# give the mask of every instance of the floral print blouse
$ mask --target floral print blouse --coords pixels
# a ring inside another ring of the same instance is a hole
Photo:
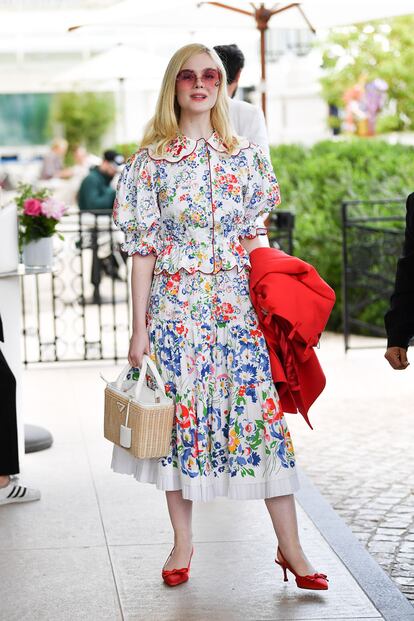
[[[194,140],[182,135],[171,142],[164,157],[157,156],[151,148],[138,150],[126,163],[119,181],[114,208],[114,222],[127,236],[122,249],[130,254],[156,254],[154,273],[175,273],[182,268],[191,273],[198,271],[211,274],[237,267],[238,271],[249,265],[248,254],[240,243],[240,238],[254,238],[260,227],[258,217],[273,210],[280,202],[279,187],[270,162],[261,150],[244,139],[240,139],[238,147],[230,156],[217,133],[213,132],[209,139]]]

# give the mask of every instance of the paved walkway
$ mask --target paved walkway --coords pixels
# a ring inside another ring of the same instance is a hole
[[[110,446],[102,437],[103,386],[98,377],[99,367],[36,369],[24,373],[24,381],[27,422],[44,425],[52,431],[55,441],[53,449],[25,456],[23,470],[24,480],[40,487],[43,495],[41,502],[3,507],[0,513],[0,621],[51,621],[104,620],[201,621],[278,620],[391,619],[401,621],[413,616],[383,615],[347,569],[341,558],[327,542],[303,510],[298,510],[304,547],[321,571],[328,573],[331,579],[329,592],[321,593],[298,590],[293,580],[286,584],[273,561],[275,543],[269,519],[262,501],[234,502],[221,499],[209,504],[195,506],[195,552],[190,583],[174,590],[164,586],[160,579],[160,569],[171,547],[170,527],[163,495],[151,486],[137,484],[133,479],[110,473]],[[381,402],[374,408],[363,405],[369,394],[357,388],[352,392],[340,384],[373,365],[375,378],[380,365],[371,361],[382,353],[352,353],[341,360],[338,339],[326,339],[321,353],[331,379],[327,391],[313,412],[315,432],[308,431],[301,419],[290,417],[300,461],[328,494],[338,489],[342,503],[356,491],[364,498],[364,482],[373,475],[372,490],[390,469],[396,478],[403,459],[393,459],[391,465],[385,466],[390,444],[398,441],[400,450],[409,447],[406,433],[395,429],[395,406],[385,428],[364,437],[364,430],[369,428],[367,417],[382,410],[381,382],[377,387]],[[369,459],[375,452],[371,447],[378,446],[378,470]],[[361,413],[357,418],[355,401],[360,395]],[[404,382],[409,380],[393,374],[391,382]],[[105,376],[115,376],[115,368],[105,368]],[[355,511],[361,510],[357,492],[354,497]],[[365,423],[356,425],[360,416]]]
[[[328,334],[324,336],[318,353],[327,377],[327,387],[311,411],[310,417],[315,431],[308,430],[298,417],[288,417],[299,462],[315,484],[370,552],[406,595],[414,601],[414,412],[413,408],[414,388],[414,357],[410,349],[412,365],[403,372],[393,371],[383,357],[384,349],[349,350],[345,355],[341,336]],[[354,338],[352,343],[356,345],[383,343],[378,339]]]

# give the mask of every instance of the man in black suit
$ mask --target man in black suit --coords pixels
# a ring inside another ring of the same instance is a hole
[[[391,303],[389,311],[385,314],[385,325],[388,338],[387,350],[385,356],[392,368],[399,370],[405,369],[409,364],[407,357],[407,351],[410,339],[414,336],[414,192],[407,197],[407,209],[405,239],[403,256],[398,260],[394,293],[391,297]]]

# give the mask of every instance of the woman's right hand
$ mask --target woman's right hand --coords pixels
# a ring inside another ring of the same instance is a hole
[[[133,333],[130,342],[128,357],[129,364],[133,367],[141,367],[142,363],[142,359],[144,354],[150,354],[150,346],[149,337],[146,329],[145,328],[135,333]]]

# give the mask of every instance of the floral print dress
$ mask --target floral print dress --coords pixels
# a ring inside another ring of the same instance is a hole
[[[169,395],[175,399],[176,413],[169,454],[160,459],[136,459],[118,445],[113,449],[112,466],[113,471],[133,475],[140,481],[153,483],[161,490],[181,490],[185,499],[208,501],[219,495],[240,499],[264,498],[293,493],[298,487],[293,446],[272,378],[267,347],[249,296],[249,258],[239,239],[256,237],[260,214],[269,213],[280,201],[278,185],[269,161],[259,148],[241,139],[235,152],[230,155],[216,132],[207,140],[192,140],[181,135],[170,143],[165,158],[158,157],[151,148],[139,150],[128,161],[119,182],[114,209],[114,221],[126,234],[124,249],[130,254],[157,255],[147,311],[147,326],[152,356],[159,369]],[[128,377],[131,382],[137,378],[138,371],[132,368]]]

